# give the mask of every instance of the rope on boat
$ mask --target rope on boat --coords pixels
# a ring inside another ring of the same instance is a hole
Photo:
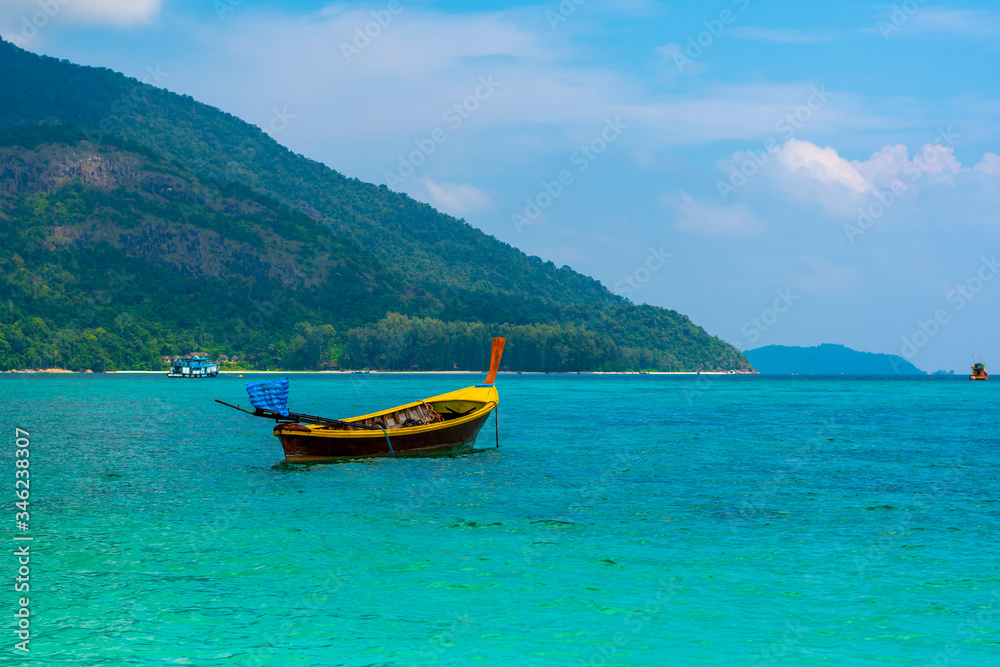
[[[389,448],[392,455],[394,457],[396,456],[390,440],[386,430],[383,426],[381,429],[384,435]]]

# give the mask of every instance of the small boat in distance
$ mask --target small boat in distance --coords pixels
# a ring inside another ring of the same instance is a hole
[[[272,433],[280,440],[287,461],[307,461],[382,456],[439,454],[472,448],[479,432],[488,418],[498,407],[499,397],[494,381],[500,365],[505,338],[494,338],[489,372],[483,384],[465,388],[361,416],[344,419],[335,419],[289,412],[287,408],[288,378],[246,384],[254,412],[215,399],[220,403],[255,416],[276,420]]]
[[[176,378],[183,377],[216,377],[218,373],[218,365],[207,357],[203,356],[190,355],[179,359],[173,362],[168,373],[168,377]]]
[[[988,380],[989,376],[985,368],[983,363],[977,361],[972,367],[972,375],[968,378],[971,380]]]

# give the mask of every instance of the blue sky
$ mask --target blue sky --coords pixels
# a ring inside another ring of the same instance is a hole
[[[211,104],[259,125],[288,147],[349,175],[402,190],[530,253],[589,274],[633,300],[673,308],[743,350],[769,344],[811,345],[832,341],[867,351],[901,354],[925,370],[966,369],[976,355],[1000,361],[1000,271],[993,258],[1000,255],[1000,11],[987,2],[883,4],[738,0],[692,3],[586,0],[528,4],[489,2],[375,2],[371,4],[245,0],[6,0],[0,11],[0,35],[33,51],[146,78],[148,68],[164,73],[160,85]]]

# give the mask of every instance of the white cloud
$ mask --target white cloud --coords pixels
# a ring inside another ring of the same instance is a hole
[[[725,205],[717,201],[705,201],[697,200],[684,191],[680,191],[675,195],[667,196],[663,202],[675,210],[677,229],[711,235],[745,236],[759,233],[763,228],[763,223],[742,203]]]
[[[696,145],[728,140],[762,141],[766,137],[780,137],[785,130],[781,122],[801,108],[810,112],[808,126],[812,133],[841,132],[865,128],[884,121],[878,120],[853,96],[834,91],[826,91],[836,101],[815,110],[807,109],[806,102],[815,102],[813,96],[816,85],[808,83],[742,85],[730,84],[711,84],[690,93],[663,96],[619,107],[623,119],[629,118],[643,134],[646,143],[662,148],[683,145]]]
[[[865,160],[847,160],[831,147],[822,147],[807,141],[791,139],[768,155],[758,152],[754,161],[752,152],[737,152],[719,163],[720,168],[731,173],[741,170],[754,185],[744,194],[759,193],[762,186],[774,188],[787,199],[819,203],[829,212],[837,216],[856,214],[858,208],[876,197],[883,201],[889,196],[884,193],[891,191],[893,201],[902,198],[912,200],[924,190],[942,190],[936,197],[955,197],[956,188],[962,187],[966,198],[996,198],[991,188],[982,188],[967,177],[973,170],[962,166],[955,157],[953,147],[925,143],[911,158],[905,145],[886,145]],[[1000,176],[1000,156],[987,152],[974,170],[985,174]],[[750,173],[746,165],[760,164],[759,170]]]
[[[787,44],[800,44],[833,41],[837,36],[832,32],[817,33],[808,33],[793,29],[778,29],[743,26],[738,26],[731,29],[728,34],[739,39]]]
[[[200,36],[208,51],[216,53],[214,75],[199,94],[210,103],[232,109],[226,98],[257,101],[265,109],[295,100],[300,123],[314,140],[389,144],[397,142],[387,159],[441,126],[450,137],[461,135],[467,141],[470,134],[516,123],[547,124],[546,142],[564,137],[550,131],[553,124],[565,127],[588,122],[599,129],[604,116],[612,114],[617,101],[627,96],[622,77],[608,70],[565,64],[560,40],[525,30],[505,13],[449,15],[408,6],[358,49],[355,45],[356,30],[373,21],[369,7],[294,19],[250,13],[233,16],[223,30],[208,30]],[[480,77],[490,77],[500,85],[458,128],[443,117],[449,109],[476,93]],[[177,78],[201,79],[194,71],[188,76],[177,67]],[[192,71],[201,64],[191,62]]]
[[[907,187],[923,179],[927,182],[933,182],[949,176],[959,173],[963,168],[954,155],[954,148],[932,144],[925,144],[911,159],[905,146],[901,145],[885,146],[865,161],[851,161],[860,174],[878,187],[888,188],[896,181],[902,181]]]
[[[1000,177],[1000,158],[997,154],[986,152],[981,160],[974,168],[977,171],[993,176]]]
[[[47,31],[54,26],[71,24],[100,25],[122,28],[151,23],[159,14],[162,0],[49,0],[43,3],[36,0],[0,0],[0,36],[19,47],[39,52],[48,41]]]
[[[904,145],[898,144],[890,146],[885,146],[878,152],[874,154],[866,161],[853,161],[854,166],[863,177],[869,181],[884,185],[885,179],[893,179],[897,177],[905,166],[909,163],[908,149]]]
[[[460,130],[464,144],[472,133],[503,132],[503,151],[489,153],[501,159],[518,143],[530,141],[533,155],[571,150],[576,142],[590,141],[608,117],[619,117],[630,126],[625,141],[653,149],[709,143],[722,140],[752,140],[777,132],[775,124],[810,100],[812,82],[740,85],[712,84],[691,92],[663,94],[649,90],[649,82],[627,70],[582,63],[567,34],[553,34],[525,28],[534,22],[516,11],[450,15],[408,6],[347,62],[342,47],[352,47],[356,29],[373,21],[369,10],[337,6],[336,11],[293,19],[254,13],[234,14],[221,30],[207,30],[200,37],[212,55],[215,75],[199,91],[183,90],[222,108],[233,109],[229,98],[258,101],[265,110],[295,100],[301,125],[308,128],[313,141],[398,143],[388,160],[442,123],[443,112],[472,93],[480,75],[492,75],[501,86]],[[886,123],[872,114],[861,97],[835,91],[835,102],[814,113],[808,125],[816,133],[866,129]],[[663,75],[678,74],[673,58],[680,46],[670,44],[657,48]],[[200,59],[188,74],[175,64],[176,80],[200,81]],[[684,67],[684,74],[705,67],[697,61]]]
[[[851,162],[839,156],[836,150],[830,147],[821,148],[811,142],[794,139],[790,139],[778,149],[776,154],[778,162],[789,171],[800,171],[817,181],[828,184],[837,183],[857,193],[862,193],[872,190],[872,185]]]
[[[65,0],[65,12],[67,19],[83,23],[100,24],[122,27],[149,23],[159,16],[161,5],[161,0]]]
[[[720,168],[730,173],[726,181],[738,189],[726,197],[727,201],[734,197],[741,198],[761,193],[765,198],[774,197],[765,190],[778,190],[780,200],[818,203],[828,211],[838,215],[845,215],[854,212],[859,204],[874,191],[873,187],[851,162],[843,158],[831,147],[821,147],[808,141],[790,139],[784,143],[772,148],[770,152],[759,150],[752,152],[738,151],[719,163]]]
[[[436,183],[428,179],[424,179],[424,184],[430,196],[432,205],[445,212],[458,217],[473,212],[491,208],[493,203],[488,193],[467,183],[458,184],[446,183]]]
[[[962,169],[961,165],[954,156],[954,148],[932,144],[925,144],[914,156],[910,163],[921,171],[930,175],[949,174],[956,174]]]
[[[671,43],[662,46],[656,47],[654,52],[665,59],[667,66],[666,74],[675,76],[681,74],[695,74],[703,72],[706,68],[705,64],[698,60],[693,60],[687,56],[682,45],[675,43]]]
[[[13,43],[25,46],[50,25],[71,23],[120,27],[148,24],[158,17],[162,4],[161,0],[50,0],[46,3],[35,0],[4,0],[0,5],[0,24],[4,29],[4,33]]]

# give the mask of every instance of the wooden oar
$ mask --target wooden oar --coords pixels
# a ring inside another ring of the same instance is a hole
[[[268,418],[278,421],[284,420],[294,422],[309,423],[319,425],[340,425],[359,428],[365,430],[377,430],[382,432],[386,440],[389,450],[394,458],[396,455],[388,434],[386,428],[366,425],[357,423],[290,412],[286,417],[273,411],[256,408],[254,413],[234,405],[215,399],[218,403],[254,416]]]
[[[365,430],[384,430],[383,428],[352,422],[291,412],[286,416],[270,410],[258,409],[252,412],[242,408],[222,401],[218,399],[213,399],[218,403],[246,413],[252,416],[260,417],[282,421],[305,423],[309,423],[319,425],[340,425],[358,428]]]
[[[483,384],[490,385],[494,384],[496,375],[499,369],[505,343],[505,338],[499,337],[495,337],[492,344],[491,363],[489,372]]]

